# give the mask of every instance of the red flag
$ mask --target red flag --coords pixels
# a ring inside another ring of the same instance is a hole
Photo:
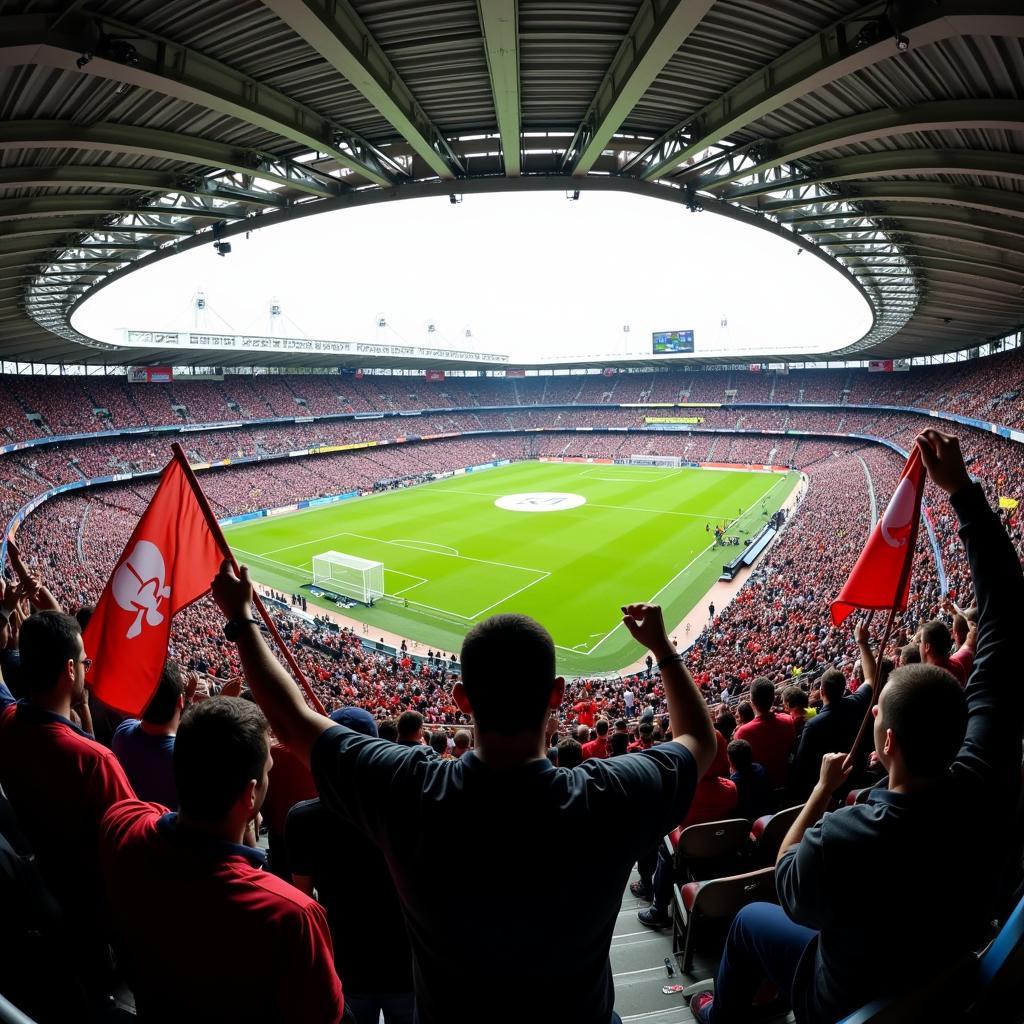
[[[911,569],[918,530],[925,475],[919,449],[914,445],[897,486],[882,517],[875,526],[845,585],[831,607],[832,622],[838,627],[855,608],[904,611],[907,606],[910,584]]]
[[[173,458],[163,471],[156,492],[119,559],[82,637],[86,655],[93,660],[87,681],[97,697],[111,707],[135,716],[142,712],[155,692],[167,655],[172,616],[207,593],[224,557],[179,461]]]

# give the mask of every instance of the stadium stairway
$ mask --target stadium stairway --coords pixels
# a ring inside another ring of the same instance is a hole
[[[632,897],[627,884],[613,935],[610,956],[615,988],[615,1008],[625,1024],[689,1024],[695,1020],[681,994],[664,994],[663,987],[675,984],[687,984],[713,977],[717,967],[717,960],[710,959],[704,951],[698,949],[692,971],[684,979],[672,954],[671,929],[651,930],[637,921],[637,912],[650,906]],[[759,1019],[759,1024],[791,1024],[793,1019],[790,1013]],[[675,973],[669,978],[664,964],[668,957]],[[629,881],[636,881],[638,876],[634,870]]]

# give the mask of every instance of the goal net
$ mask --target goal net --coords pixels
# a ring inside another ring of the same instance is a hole
[[[634,455],[627,458],[614,459],[615,464],[626,465],[651,466],[670,468],[680,468],[684,462],[681,456]]]
[[[384,563],[365,559],[331,550],[315,556],[312,561],[313,585],[333,593],[350,597],[367,605],[384,595]]]

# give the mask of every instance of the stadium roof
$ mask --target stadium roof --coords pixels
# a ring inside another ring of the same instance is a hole
[[[69,317],[90,292],[146,263],[266,225],[345,206],[422,195],[518,189],[627,189],[740,219],[791,238],[850,278],[873,306],[874,326],[859,342],[829,357],[901,357],[964,349],[1021,329],[1024,308],[1024,6],[1013,0],[608,0],[0,0],[0,358],[20,361],[210,363],[209,352],[105,346],[73,330]],[[309,357],[246,353],[236,363],[314,362]]]

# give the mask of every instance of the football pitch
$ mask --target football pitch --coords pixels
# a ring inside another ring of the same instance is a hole
[[[359,605],[344,614],[380,628],[449,652],[458,649],[465,632],[476,622],[500,612],[524,612],[548,627],[558,647],[559,671],[572,675],[615,671],[644,654],[621,625],[620,605],[635,601],[661,602],[670,629],[696,605],[739,549],[713,546],[713,529],[720,524],[743,541],[754,535],[791,492],[798,474],[591,464],[526,462],[460,475],[421,485],[229,527],[224,531],[239,560],[248,564],[255,580],[290,594],[312,580],[312,557],[332,550],[383,563],[385,596],[371,608]],[[322,606],[337,611],[325,598]]]

